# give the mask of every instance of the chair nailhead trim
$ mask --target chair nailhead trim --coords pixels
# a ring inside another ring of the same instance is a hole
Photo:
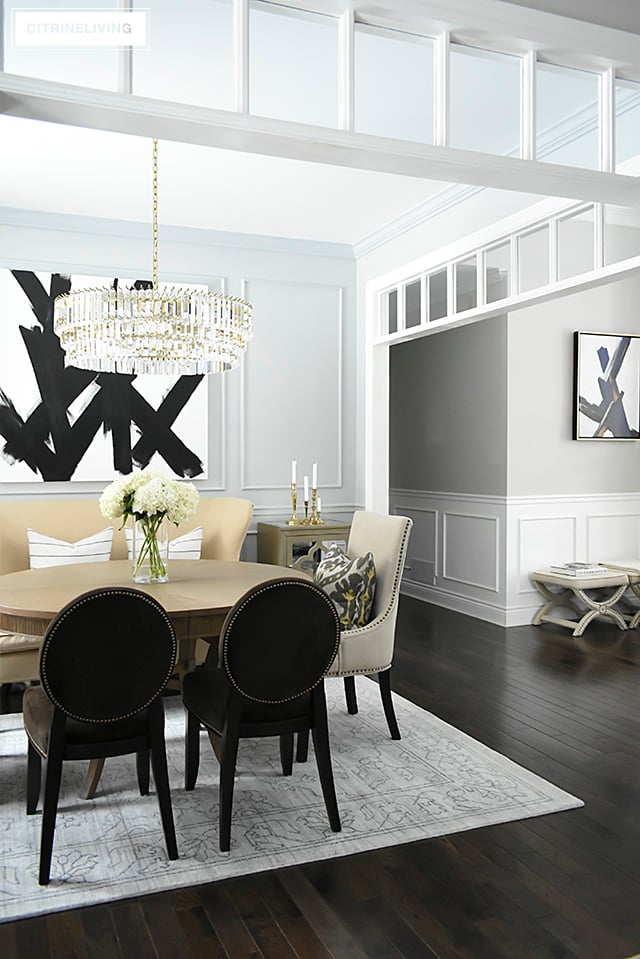
[[[82,722],[92,722],[106,724],[129,718],[149,706],[165,686],[171,677],[177,653],[177,642],[174,628],[165,610],[156,600],[140,591],[123,588],[116,588],[100,591],[94,591],[70,603],[68,609],[58,617],[53,627],[47,631],[42,648],[40,669],[42,684],[49,698],[57,708],[72,718]],[[65,710],[55,698],[50,688],[46,673],[46,654],[52,638],[62,622],[79,606],[83,605],[97,597],[106,595],[115,595],[134,596],[145,601],[161,614],[169,628],[173,643],[174,656],[173,663],[166,676],[164,681],[153,696],[145,703],[137,709],[120,716],[109,719],[102,719],[88,720],[84,717],[78,716]]]
[[[240,601],[230,618],[225,624],[224,635],[222,639],[223,659],[226,673],[233,686],[245,699],[266,704],[276,704],[291,701],[309,692],[323,681],[326,674],[322,674],[314,684],[293,696],[275,700],[262,699],[248,695],[238,686],[231,673],[227,653],[226,635],[237,617],[247,605],[251,603],[254,597],[262,593],[280,586],[292,584],[309,589],[323,596],[330,605],[334,617],[336,628],[336,639],[329,665],[333,662],[338,650],[340,639],[340,622],[335,606],[321,590],[312,583],[297,579],[280,579],[260,586],[245,599]]]

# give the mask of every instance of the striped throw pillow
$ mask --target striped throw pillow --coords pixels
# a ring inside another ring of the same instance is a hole
[[[199,560],[201,556],[201,550],[203,535],[203,527],[199,526],[175,538],[169,542],[169,560],[179,559]],[[132,549],[133,531],[129,526],[125,526],[125,534],[129,560],[132,560]]]
[[[114,527],[108,527],[90,536],[74,542],[69,542],[51,537],[29,528],[27,532],[29,548],[30,568],[35,569],[54,566],[105,561],[110,560]]]

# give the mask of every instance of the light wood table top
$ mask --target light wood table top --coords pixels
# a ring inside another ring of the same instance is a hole
[[[226,614],[239,598],[251,587],[272,579],[292,578],[309,579],[304,573],[268,564],[209,560],[170,560],[168,564],[169,581],[161,584],[141,584],[133,582],[130,562],[126,560],[112,560],[106,562],[68,565],[21,571],[0,576],[0,628],[20,633],[43,635],[49,623],[66,604],[86,591],[107,586],[119,586],[135,588],[155,597],[167,611],[179,639],[185,641],[218,636]]]

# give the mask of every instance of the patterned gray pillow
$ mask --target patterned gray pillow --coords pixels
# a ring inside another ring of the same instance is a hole
[[[333,601],[337,609],[342,630],[348,630],[366,625],[370,618],[372,610],[376,584],[376,575],[373,555],[370,551],[363,556],[351,560],[339,546],[332,546],[326,552],[315,573],[315,581]]]

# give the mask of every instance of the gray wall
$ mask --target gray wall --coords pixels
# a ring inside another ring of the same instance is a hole
[[[474,494],[507,495],[507,318],[502,316],[391,347],[390,353],[390,485],[392,489],[442,491]]]

